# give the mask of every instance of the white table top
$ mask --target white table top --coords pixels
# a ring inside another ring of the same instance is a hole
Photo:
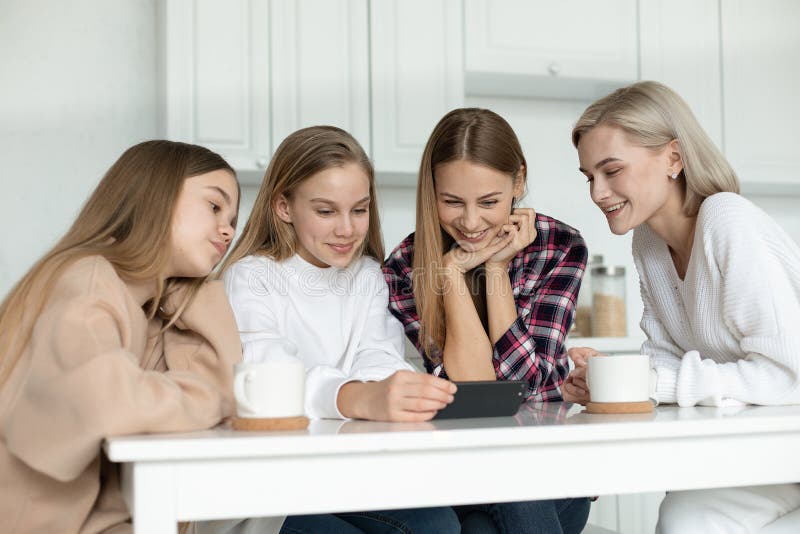
[[[476,447],[573,444],[634,441],[664,438],[741,436],[770,433],[798,433],[800,429],[800,406],[752,406],[728,408],[659,406],[652,414],[618,415],[592,415],[584,413],[580,406],[563,403],[525,404],[515,417],[448,420],[419,423],[386,423],[359,421],[315,420],[306,431],[274,432],[236,432],[224,425],[208,431],[180,434],[158,434],[109,438],[105,445],[106,454],[114,462],[142,462],[249,458],[258,457],[296,457],[308,455],[426,451],[468,449]]]
[[[236,432],[223,426],[205,432],[119,437],[107,440],[104,447],[110,460],[122,463],[123,494],[133,514],[136,533],[175,533],[175,521],[270,516],[491,502],[794,482],[800,480],[800,406],[719,408],[660,406],[651,414],[617,415],[589,415],[579,406],[561,402],[542,405],[524,404],[515,417],[452,420],[413,424],[326,420],[314,421],[306,432]]]

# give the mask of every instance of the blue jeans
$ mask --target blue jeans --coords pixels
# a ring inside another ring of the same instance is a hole
[[[286,519],[279,534],[365,534],[424,534],[428,533],[445,534],[458,534],[460,530],[459,520],[452,508],[445,507],[359,512],[297,516],[291,516]]]
[[[458,506],[454,507],[462,524],[462,532],[466,534],[579,534],[587,522],[590,506],[588,498],[569,498],[571,499],[549,500]]]

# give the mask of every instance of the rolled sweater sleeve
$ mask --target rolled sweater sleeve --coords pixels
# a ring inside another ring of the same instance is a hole
[[[31,368],[5,427],[8,450],[32,468],[58,480],[69,481],[80,475],[99,452],[102,440],[109,436],[138,433],[197,430],[212,427],[231,410],[231,365],[241,356],[231,314],[220,288],[216,286],[201,292],[181,325],[165,335],[162,351],[167,368],[165,372],[142,370],[138,355],[131,351],[131,322],[126,309],[118,299],[109,298],[97,292],[64,299],[47,309],[33,330]],[[203,319],[199,307],[215,305],[215,317]],[[189,330],[209,326],[207,333]]]
[[[368,257],[361,261],[362,266],[355,277],[354,293],[358,303],[355,307],[350,341],[339,367],[323,365],[309,369],[307,383],[307,413],[317,418],[345,418],[338,408],[338,394],[344,384],[354,381],[378,381],[386,379],[398,370],[415,370],[403,358],[403,329],[399,321],[388,310],[388,289],[379,265]]]

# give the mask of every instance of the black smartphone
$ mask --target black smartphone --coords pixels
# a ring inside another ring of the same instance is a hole
[[[454,401],[436,414],[433,419],[440,419],[511,416],[515,415],[524,399],[524,391],[528,384],[524,381],[474,381],[470,382],[455,382],[458,388],[454,396]]]

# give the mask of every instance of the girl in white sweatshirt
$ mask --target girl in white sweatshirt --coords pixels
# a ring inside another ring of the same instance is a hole
[[[572,140],[578,151],[581,171],[588,179],[592,199],[604,213],[613,234],[622,235],[634,229],[633,254],[640,279],[644,310],[641,326],[647,336],[641,353],[650,355],[655,399],[662,403],[719,406],[749,404],[771,405],[800,403],[800,335],[796,326],[800,320],[800,249],[773,219],[740,195],[736,173],[706,135],[684,101],[673,90],[655,82],[642,82],[617,90],[588,107],[573,129]],[[800,506],[800,484],[672,492],[662,502],[657,530],[666,533],[719,532],[752,532]],[[586,359],[597,354],[593,349],[578,348],[569,351],[576,367],[562,387],[565,401],[587,402],[588,390],[584,378]]]
[[[281,339],[294,343],[307,369],[305,410],[311,418],[355,418],[388,421],[426,421],[452,401],[456,386],[447,380],[416,372],[403,358],[404,329],[388,310],[388,289],[379,265],[384,253],[377,210],[373,168],[361,146],[347,132],[334,127],[321,126],[302,129],[288,136],[276,150],[242,235],[223,267],[225,285],[240,331],[245,361],[258,361],[267,355],[270,345]],[[281,532],[384,532],[387,524],[404,524],[402,531],[427,532],[458,532],[459,522],[452,508],[423,509],[289,517]]]

